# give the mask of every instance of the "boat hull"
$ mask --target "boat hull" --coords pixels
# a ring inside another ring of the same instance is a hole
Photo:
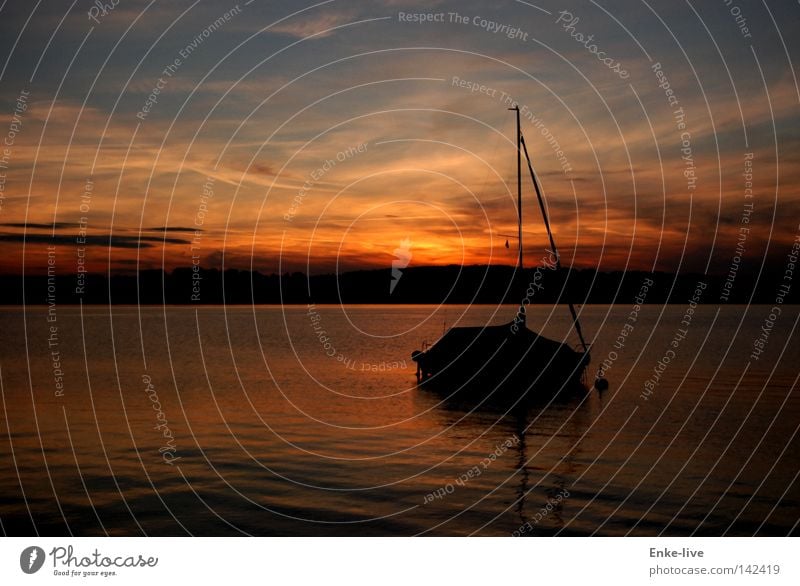
[[[531,394],[539,396],[550,396],[586,388],[583,382],[585,370],[590,360],[589,353],[576,351],[567,345],[548,339],[524,327],[518,328],[511,324],[481,328],[453,328],[435,344],[424,352],[416,352],[411,356],[418,366],[417,374],[420,386],[449,392],[474,393],[497,396]]]

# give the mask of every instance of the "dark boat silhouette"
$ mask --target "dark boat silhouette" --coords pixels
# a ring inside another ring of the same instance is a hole
[[[589,348],[584,339],[574,304],[568,302],[575,330],[580,340],[580,349],[575,349],[568,344],[549,339],[529,329],[526,324],[525,299],[522,293],[518,312],[512,321],[502,325],[475,327],[452,327],[432,346],[412,352],[412,358],[417,364],[417,378],[420,386],[451,392],[463,390],[476,390],[499,397],[511,393],[517,397],[532,391],[534,395],[549,396],[586,388],[584,381],[586,367],[590,361]],[[552,234],[543,199],[520,127],[520,109],[515,105],[517,135],[518,238],[519,246],[517,275],[523,276],[521,159],[524,153],[549,238],[555,270],[561,269],[559,256]]]

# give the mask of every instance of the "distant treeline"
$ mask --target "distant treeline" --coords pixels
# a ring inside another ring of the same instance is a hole
[[[86,274],[79,282],[76,275],[30,276],[23,277],[12,275],[0,275],[0,303],[6,305],[23,304],[33,304],[45,304],[54,298],[56,304],[175,304],[181,305],[346,303],[353,304],[418,304],[519,303],[527,295],[530,303],[535,304],[572,301],[576,303],[630,303],[641,293],[643,284],[649,283],[644,303],[687,303],[700,280],[707,284],[701,303],[775,303],[784,275],[776,273],[762,274],[757,286],[753,275],[741,272],[732,283],[722,276],[638,272],[598,272],[594,270],[569,270],[531,269],[515,277],[515,268],[504,266],[444,266],[405,268],[390,294],[391,269],[354,271],[336,275],[307,275],[300,273],[269,275],[251,271],[179,268],[172,271],[148,270],[135,274],[116,275]],[[796,303],[800,300],[796,289],[781,298],[784,303]],[[720,298],[726,289],[729,293],[726,301]]]

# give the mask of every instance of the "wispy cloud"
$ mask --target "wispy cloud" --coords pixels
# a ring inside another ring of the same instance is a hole
[[[153,248],[153,243],[182,244],[187,244],[191,241],[182,239],[141,236],[106,235],[88,235],[79,243],[84,246],[90,246],[120,248]],[[43,244],[53,245],[58,244],[76,246],[76,240],[75,236],[38,234],[18,234],[0,233],[0,242]]]
[[[354,11],[350,10],[340,11],[327,10],[321,13],[303,14],[291,18],[270,27],[269,32],[286,35],[296,38],[303,38],[312,37],[320,39],[335,33],[335,28],[356,20]]]

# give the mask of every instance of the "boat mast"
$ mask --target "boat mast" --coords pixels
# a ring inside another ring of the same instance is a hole
[[[518,130],[518,143],[524,152],[530,174],[537,196],[538,201],[544,222],[548,235],[552,252],[556,260],[556,268],[560,271],[561,267],[560,258],[551,229],[543,197],[540,190],[532,165],[522,132]],[[569,307],[575,328],[585,352],[589,349],[584,338],[577,313],[567,293]],[[517,122],[519,130],[519,111],[517,106]],[[520,213],[520,239],[521,237],[521,211]]]
[[[517,203],[518,213],[518,242],[519,246],[518,259],[518,270],[521,279],[523,268],[523,249],[522,226],[522,199],[521,176],[522,136],[520,122],[520,111],[519,107],[516,103],[514,107],[508,109],[516,112],[516,122],[517,160],[517,191],[518,199]]]
[[[515,103],[514,107],[508,109],[516,112],[516,131],[517,153],[517,199],[518,221],[518,255],[517,278],[521,284],[520,291],[525,288],[523,273],[523,246],[522,223],[522,198],[521,175],[522,140],[519,105]],[[525,308],[523,303],[521,303],[517,314],[521,319],[524,327],[526,321]]]

